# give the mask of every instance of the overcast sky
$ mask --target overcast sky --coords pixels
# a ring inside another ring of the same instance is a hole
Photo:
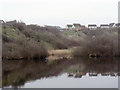
[[[100,23],[104,23],[117,22],[118,20],[118,1],[120,0],[0,0],[0,19],[2,19],[6,21],[11,20],[19,20],[23,21],[28,24],[32,24],[47,25],[58,25],[63,27],[67,24],[78,23],[84,24],[86,25],[95,23],[99,25]]]

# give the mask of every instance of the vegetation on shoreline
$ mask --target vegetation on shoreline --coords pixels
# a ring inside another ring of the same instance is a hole
[[[44,59],[48,56],[49,56],[48,50],[61,49],[66,49],[74,47],[76,47],[73,51],[72,56],[74,57],[78,57],[87,56],[87,57],[91,55],[98,56],[113,56],[118,55],[118,51],[117,53],[118,48],[117,44],[118,38],[118,34],[116,30],[115,29],[105,30],[98,30],[92,31],[88,30],[74,31],[66,31],[60,32],[56,27],[48,26],[42,27],[38,25],[27,25],[23,22],[17,22],[16,20],[14,21],[4,22],[2,26],[2,38],[3,42],[2,56],[3,59]]]
[[[88,36],[85,37],[84,40],[79,41],[81,42],[81,43],[80,47],[74,49],[73,53],[72,53],[74,57],[85,57],[83,56],[92,57],[110,57],[117,56],[118,54],[118,33],[116,32],[112,32],[112,33],[108,31],[104,31],[100,32],[95,36],[92,37]]]
[[[69,48],[73,46],[79,46],[79,42],[78,42],[74,40],[70,39],[63,34],[60,33],[57,29],[57,28],[49,26],[43,27],[36,25],[27,25],[23,22],[18,22],[15,20],[16,21],[11,21],[3,23],[2,28],[3,49],[2,52],[3,55],[2,56],[3,59],[45,59],[49,54],[48,55],[48,50],[53,49],[65,49]]]

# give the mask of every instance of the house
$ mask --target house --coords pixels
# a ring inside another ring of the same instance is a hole
[[[110,23],[109,26],[109,28],[116,28],[120,27],[120,23]]]
[[[69,24],[67,24],[66,29],[67,30],[72,30],[73,28],[72,29],[73,25]]]
[[[80,30],[86,30],[87,28],[86,29],[85,25],[81,25],[80,28]]]
[[[0,24],[4,23],[4,21],[2,20],[0,20]]]
[[[81,24],[77,23],[74,23],[73,26],[74,26],[74,30],[80,30],[81,28]]]
[[[109,26],[109,28],[114,28],[115,27],[115,23],[110,23]]]
[[[89,30],[96,30],[97,29],[97,25],[95,24],[89,24],[88,27]]]
[[[115,27],[120,28],[120,23],[116,23],[115,26]]]
[[[100,27],[102,29],[109,29],[109,25],[107,24],[101,24]]]

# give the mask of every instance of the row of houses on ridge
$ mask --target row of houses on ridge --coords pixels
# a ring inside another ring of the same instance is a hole
[[[71,24],[67,24],[66,29],[67,30],[82,30],[87,29],[85,25],[82,25],[78,23],[73,23],[73,25]]]
[[[66,30],[84,30],[88,29],[91,30],[102,29],[106,29],[113,28],[120,27],[120,23],[114,23],[106,24],[102,24],[99,26],[98,26],[95,24],[90,24],[86,27],[85,25],[82,25],[78,23],[74,23],[72,24],[67,24],[66,26]]]

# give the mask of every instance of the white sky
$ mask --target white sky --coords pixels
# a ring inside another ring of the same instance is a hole
[[[28,24],[51,25],[59,25],[63,27],[67,24],[78,23],[84,24],[86,25],[95,23],[99,25],[101,23],[106,23],[117,22],[118,20],[118,1],[120,0],[0,0],[0,19],[2,19],[6,21],[11,20],[21,20]]]

